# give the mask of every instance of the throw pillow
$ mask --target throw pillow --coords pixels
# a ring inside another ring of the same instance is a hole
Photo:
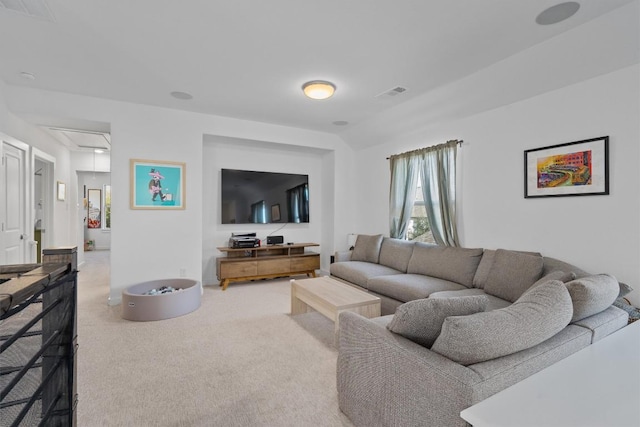
[[[621,282],[619,282],[619,286],[620,290],[618,296],[618,298],[624,297],[625,296],[631,292],[634,289],[625,283]]]
[[[551,280],[532,288],[511,305],[501,309],[464,316],[452,316],[445,319],[442,329],[431,350],[463,365],[469,365],[500,357],[530,348],[554,336],[569,324],[573,311],[571,298],[565,284],[556,280]]]
[[[430,348],[440,333],[442,324],[448,316],[459,316],[477,313],[486,310],[487,297],[483,295],[450,298],[420,299],[411,301],[401,305],[397,309],[391,321],[387,326],[390,331],[403,336],[423,346]]]
[[[568,282],[566,286],[573,302],[573,313],[572,322],[575,322],[600,312],[611,306],[618,296],[620,289],[618,282],[615,277],[607,274],[599,274],[585,277]]]
[[[487,278],[484,288],[485,292],[511,302],[515,301],[535,282],[541,277],[543,269],[543,259],[541,256],[506,250],[498,249],[495,254],[494,261]]]
[[[363,261],[373,263],[378,263],[380,249],[383,238],[382,234],[378,235],[358,235],[354,249],[350,259],[353,261]]]

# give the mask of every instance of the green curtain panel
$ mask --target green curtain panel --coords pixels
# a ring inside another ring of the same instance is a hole
[[[395,238],[404,238],[406,234],[416,194],[421,159],[417,156],[405,154],[391,156],[390,161],[391,174],[390,187],[389,207],[390,215],[390,237]]]

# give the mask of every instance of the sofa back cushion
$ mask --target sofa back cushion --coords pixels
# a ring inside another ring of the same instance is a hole
[[[431,298],[414,300],[403,304],[398,307],[391,321],[387,326],[390,331],[403,336],[417,343],[429,348],[431,347],[440,333],[443,321],[450,316],[462,316],[485,311],[488,302],[486,295],[475,295],[450,298]]]
[[[496,250],[488,249],[484,249],[484,253],[480,262],[473,280],[473,286],[480,289],[484,289],[492,266],[495,259]],[[517,251],[511,251],[525,254],[541,256],[541,254],[537,252]]]
[[[385,237],[384,237],[381,245],[379,259],[379,263],[386,266],[405,273],[411,257],[415,243],[410,241]]]
[[[552,280],[526,291],[514,304],[501,309],[464,316],[452,316],[445,319],[442,329],[431,350],[463,365],[469,365],[504,356],[532,347],[552,337],[568,325],[573,313],[573,306],[566,285],[560,281]]]
[[[607,274],[599,274],[576,279],[565,284],[573,302],[573,311],[572,322],[576,322],[585,318],[601,312],[611,306],[618,296],[620,289],[618,282],[615,277]]]
[[[484,286],[485,292],[508,301],[514,302],[542,276],[543,268],[543,258],[539,255],[528,254],[520,252],[499,249],[495,251],[495,256]]]
[[[484,249],[480,248],[473,249],[432,245],[421,243],[416,243],[414,247],[412,255],[407,268],[407,273],[414,274],[421,274],[451,281],[461,284],[467,287],[471,287],[473,283],[473,279]]]
[[[351,261],[363,261],[373,263],[378,263],[380,249],[383,238],[382,234],[377,235],[358,235],[351,258]]]

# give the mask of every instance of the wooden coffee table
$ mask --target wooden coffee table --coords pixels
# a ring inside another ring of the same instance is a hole
[[[339,327],[339,314],[344,311],[349,311],[357,313],[368,318],[380,316],[380,298],[372,295],[329,277],[318,277],[309,279],[291,280],[291,314],[294,315],[306,313],[315,310],[334,321],[336,333]]]

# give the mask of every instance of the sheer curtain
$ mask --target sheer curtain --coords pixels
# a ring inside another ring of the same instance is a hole
[[[390,237],[395,238],[403,238],[405,237],[416,195],[418,176],[421,161],[420,157],[409,153],[390,156],[391,179],[390,186],[389,208],[390,214]]]
[[[264,200],[258,202],[251,205],[251,221],[249,222],[256,223],[267,223],[266,206]]]
[[[309,222],[309,192],[307,184],[303,184],[287,190],[287,196],[288,202],[287,204],[289,221],[294,223]]]
[[[456,223],[456,162],[458,142],[454,140],[446,143],[420,150],[423,195],[428,219],[435,240],[439,245],[454,246],[459,246],[459,241]]]

